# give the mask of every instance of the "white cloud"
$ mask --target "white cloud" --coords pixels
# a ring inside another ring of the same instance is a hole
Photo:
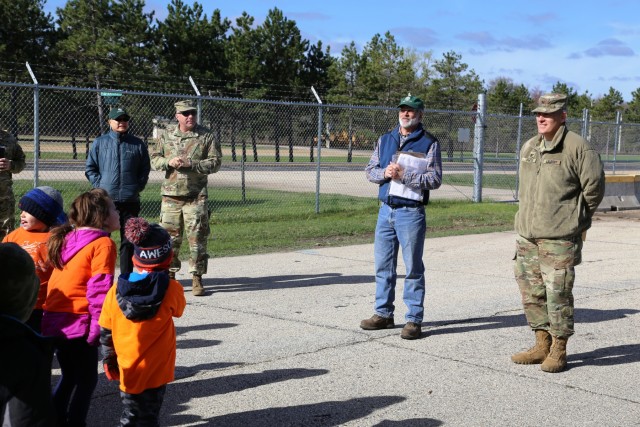
[[[584,54],[591,57],[612,56],[635,56],[635,52],[629,47],[618,39],[610,38],[601,41],[595,46],[584,51]]]

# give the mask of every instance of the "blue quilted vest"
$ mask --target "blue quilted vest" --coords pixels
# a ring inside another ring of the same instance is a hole
[[[422,124],[420,124],[406,139],[404,145],[400,146],[400,140],[399,127],[381,137],[379,149],[379,163],[381,168],[386,168],[391,161],[394,154],[399,151],[406,152],[427,153],[432,143],[436,141],[435,137],[423,129]],[[429,203],[429,190],[423,190],[423,202],[403,198],[395,196],[388,196],[391,179],[380,184],[378,197],[380,201],[393,206],[415,206]]]

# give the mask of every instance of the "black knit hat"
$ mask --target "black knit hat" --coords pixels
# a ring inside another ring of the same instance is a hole
[[[147,269],[164,268],[168,268],[168,264],[172,257],[172,246],[170,237],[168,233],[164,228],[157,224],[150,224],[143,218],[137,217],[128,219],[125,225],[125,236],[134,246],[134,252],[133,261],[134,265]]]
[[[30,214],[42,222],[49,227],[56,226],[64,223],[68,220],[63,209],[63,201],[61,193],[54,188],[47,186],[41,186],[33,189],[26,193],[19,201],[19,209]]]
[[[0,313],[15,317],[23,322],[28,319],[35,305],[40,285],[39,279],[35,272],[35,266],[32,258],[23,248],[14,243],[0,243],[0,270],[2,273],[0,276]]]

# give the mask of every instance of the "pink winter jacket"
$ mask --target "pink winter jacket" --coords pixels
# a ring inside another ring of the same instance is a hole
[[[43,306],[42,335],[62,337],[69,339],[85,337],[90,345],[98,345],[100,329],[98,322],[106,293],[114,282],[115,266],[117,251],[116,245],[105,231],[94,229],[78,229],[72,231],[66,236],[61,258],[64,266],[62,270],[54,269],[49,282],[47,297]]]

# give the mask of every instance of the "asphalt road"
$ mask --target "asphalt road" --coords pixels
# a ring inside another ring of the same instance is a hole
[[[640,426],[640,266],[640,211],[599,213],[584,245],[584,263],[578,267],[575,290],[576,333],[568,342],[568,370],[557,374],[543,373],[538,366],[514,365],[509,355],[529,347],[535,337],[524,322],[519,293],[513,277],[514,234],[509,232],[427,239],[424,260],[427,271],[427,291],[423,338],[412,342],[399,338],[405,307],[398,298],[395,330],[363,331],[358,326],[361,319],[371,316],[374,290],[372,244],[333,248],[314,247],[294,252],[211,259],[205,283],[206,297],[194,297],[188,292],[189,278],[181,272],[178,277],[187,288],[188,305],[183,317],[176,320],[178,348],[176,381],[169,385],[161,414],[161,426]],[[89,416],[89,426],[116,426],[121,407],[116,386],[101,375]],[[400,278],[397,295],[402,295]]]

